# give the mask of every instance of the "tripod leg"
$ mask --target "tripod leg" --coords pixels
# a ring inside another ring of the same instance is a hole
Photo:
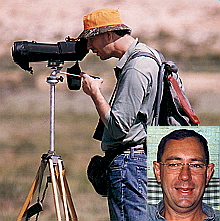
[[[40,167],[39,169],[32,185],[29,192],[27,197],[19,214],[17,218],[17,221],[21,221],[23,216],[29,205],[32,199],[38,184],[39,179]]]
[[[62,199],[64,212],[65,217],[66,221],[69,221],[71,217],[69,217],[68,208],[66,195],[64,183],[63,176],[63,169],[62,160],[60,159],[58,159],[58,163],[59,177],[58,183]]]
[[[59,170],[59,173],[57,170],[57,174],[59,174],[59,178],[57,181],[58,186],[60,193],[62,197],[62,201],[65,214],[65,217],[67,221],[72,220],[76,221],[78,220],[77,217],[76,212],[74,208],[73,202],[71,196],[70,190],[69,190],[67,181],[65,175],[65,170],[63,167],[62,160],[59,159],[58,162],[58,169],[57,167],[55,168]]]
[[[78,221],[78,220],[75,208],[71,197],[71,193],[69,189],[68,183],[65,175],[65,171],[63,175],[65,189],[67,194],[67,198],[69,205],[73,218],[74,221]]]
[[[52,186],[53,190],[54,198],[55,207],[56,211],[57,219],[59,221],[63,220],[61,218],[61,213],[59,204],[58,193],[56,184],[56,180],[55,169],[53,164],[53,160],[51,159],[49,159],[49,165],[51,177]]]

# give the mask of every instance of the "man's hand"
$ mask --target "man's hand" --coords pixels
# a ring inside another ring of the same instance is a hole
[[[80,74],[83,79],[82,84],[83,91],[88,95],[92,97],[94,95],[100,92],[101,84],[103,83],[103,79],[101,78],[95,78],[91,77],[87,74],[83,72],[80,73]]]
[[[84,72],[80,73],[80,74],[83,79],[82,83],[82,87],[84,92],[91,97],[95,105],[99,115],[102,121],[104,122],[104,118],[106,114],[110,109],[110,107],[108,103],[102,94],[100,90],[103,82],[103,79],[99,78],[95,78],[91,77],[85,73]]]

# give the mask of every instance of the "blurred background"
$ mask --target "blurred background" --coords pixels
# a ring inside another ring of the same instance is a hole
[[[184,83],[186,93],[192,105],[195,112],[201,120],[201,126],[220,126],[220,77],[219,73],[220,67],[220,1],[216,0],[162,0],[114,0],[110,1],[84,0],[79,1],[71,0],[52,0],[48,1],[42,0],[1,0],[0,15],[0,102],[0,209],[0,221],[11,221],[15,220],[21,208],[38,169],[42,154],[49,150],[49,85],[45,81],[51,72],[46,62],[30,63],[34,70],[34,75],[30,75],[13,62],[11,55],[11,49],[13,42],[22,40],[52,43],[64,40],[66,36],[77,37],[83,28],[82,20],[84,15],[97,9],[108,7],[120,10],[124,23],[133,29],[133,36],[152,47],[161,51],[168,60],[173,60],[179,68],[179,73]],[[65,78],[63,83],[56,84],[56,105],[55,150],[62,158],[67,171],[67,175],[79,220],[86,221],[103,221],[108,220],[108,212],[106,199],[96,194],[86,176],[86,168],[91,157],[95,154],[101,154],[99,143],[91,138],[98,119],[98,116],[91,100],[81,91],[70,91],[67,87]],[[103,92],[107,99],[110,97],[115,81],[113,70],[117,60],[102,61],[90,52],[80,63],[83,72],[104,77]],[[52,192],[49,188],[44,205],[44,211],[40,216],[39,220],[55,220]],[[63,71],[74,64],[66,61]],[[33,203],[37,202],[35,197]]]

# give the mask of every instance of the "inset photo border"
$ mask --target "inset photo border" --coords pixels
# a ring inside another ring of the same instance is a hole
[[[153,169],[153,161],[156,161],[157,155],[157,151],[158,145],[161,139],[172,131],[180,129],[186,129],[193,130],[204,136],[208,142],[209,151],[210,157],[210,163],[215,163],[215,170],[203,197],[203,202],[204,202],[210,205],[215,209],[220,209],[220,150],[220,126],[148,126],[147,131],[148,131],[147,140],[147,145],[148,167],[147,171],[148,175],[148,205],[156,205],[162,198],[162,192],[160,184],[156,180]]]

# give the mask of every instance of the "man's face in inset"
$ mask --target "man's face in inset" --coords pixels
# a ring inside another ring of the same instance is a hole
[[[203,147],[197,138],[193,137],[189,137],[178,140],[172,139],[167,141],[165,145],[165,149],[160,162],[154,162],[154,168],[157,179],[157,181],[161,183],[163,191],[165,207],[166,209],[166,206],[177,212],[187,212],[201,206],[202,198],[205,188],[209,181],[214,169],[214,165],[212,164],[206,165],[206,160],[205,153]]]

